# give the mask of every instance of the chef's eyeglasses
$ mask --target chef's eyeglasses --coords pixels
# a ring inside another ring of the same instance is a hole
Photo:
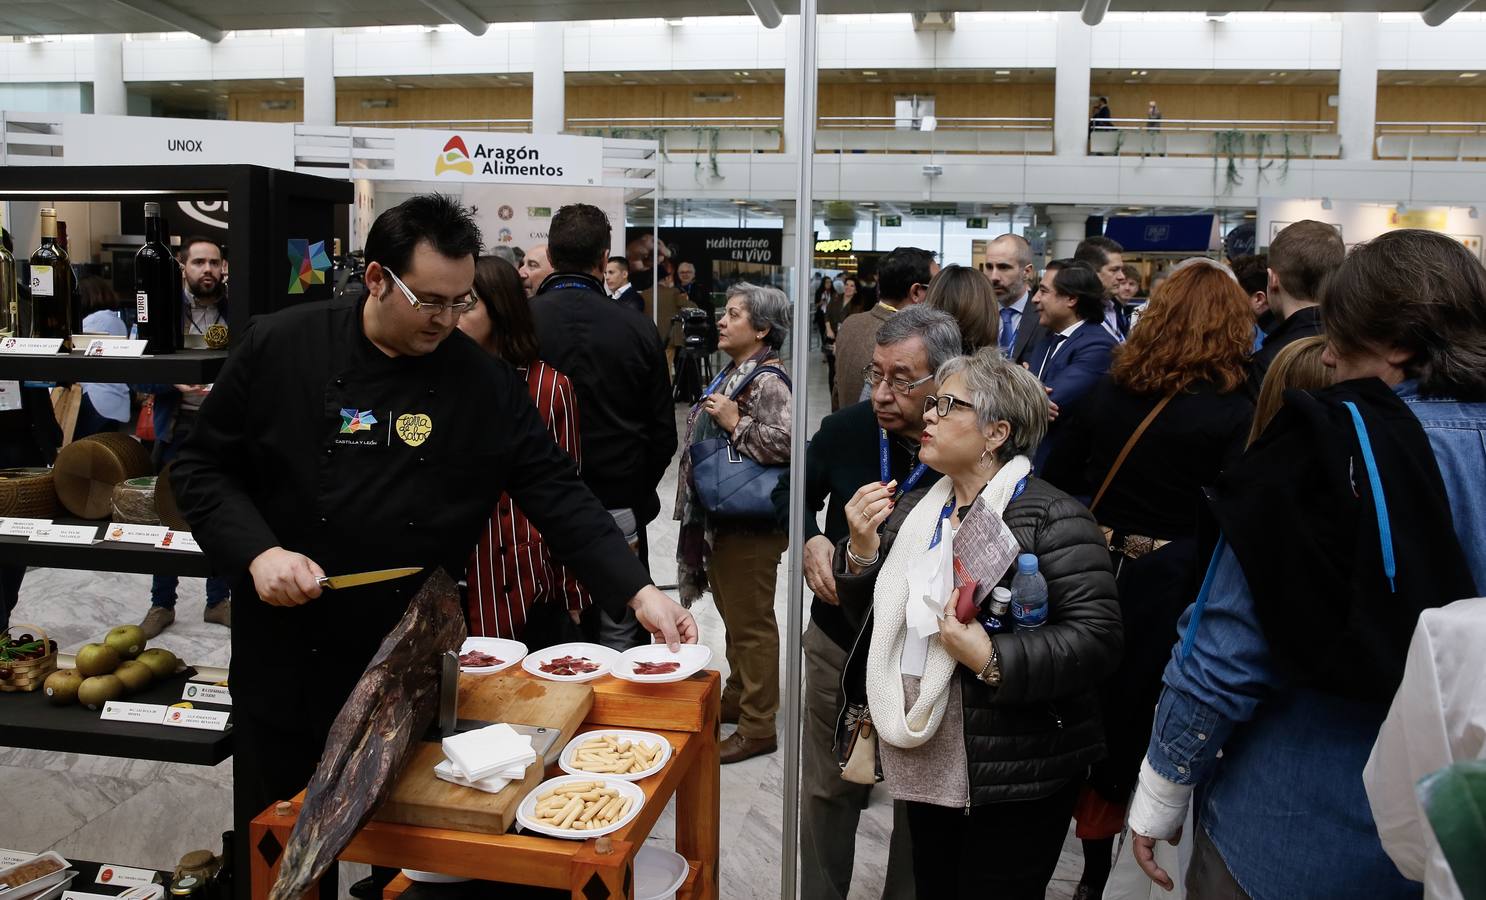
[[[419,299],[401,280],[395,273],[384,267],[386,273],[403,293],[414,309],[431,317],[446,311],[452,312],[457,316],[469,309],[477,302],[472,294],[468,294],[460,300],[447,303],[433,303]]]
[[[950,395],[946,394],[937,396],[931,394],[925,398],[924,409],[925,414],[932,410],[941,419],[947,417],[957,406],[972,410],[974,409],[973,404]]]
[[[863,376],[867,383],[874,389],[886,380],[891,390],[900,395],[907,396],[915,389],[927,383],[933,379],[933,373],[913,381],[905,381],[901,379],[889,379],[883,374],[875,370],[873,366],[869,365],[863,369]]]

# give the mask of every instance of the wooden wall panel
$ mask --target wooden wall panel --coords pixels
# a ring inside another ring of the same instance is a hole
[[[566,113],[569,119],[588,118],[693,118],[780,117],[784,114],[783,84],[752,84],[718,83],[690,85],[597,85],[569,86],[566,90]],[[724,102],[698,100],[696,95],[732,95],[734,99]]]
[[[474,88],[338,91],[336,101],[337,121],[433,120],[442,121],[461,119],[525,119],[531,116],[531,88],[523,86],[504,88]],[[362,100],[396,98],[397,106],[388,108],[363,108]]]
[[[1338,90],[1331,86],[1164,84],[1127,85],[1095,82],[1091,87],[1091,97],[1103,95],[1109,98],[1112,115],[1117,118],[1145,118],[1148,100],[1155,99],[1165,119],[1251,119],[1292,120],[1336,122],[1336,110],[1328,105],[1327,98]]]
[[[1423,86],[1381,85],[1378,92],[1376,117],[1378,121],[1428,122],[1486,122],[1486,86]]]
[[[1052,117],[1054,108],[1053,84],[954,84],[905,83],[901,84],[845,83],[833,82],[819,85],[819,116],[890,117],[895,115],[895,97],[902,95],[932,95],[935,99],[935,115],[941,118],[972,117]]]
[[[303,118],[303,96],[301,91],[271,91],[231,93],[228,100],[228,118],[232,120],[262,122],[301,122]],[[289,101],[292,105],[286,109],[264,109],[262,104],[266,101]]]

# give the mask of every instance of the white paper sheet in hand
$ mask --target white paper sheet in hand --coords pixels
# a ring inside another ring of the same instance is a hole
[[[1018,542],[1001,517],[988,510],[983,497],[979,497],[974,503],[953,539],[955,580],[957,587],[973,580],[976,584],[974,603],[979,607],[1009,569],[1021,551]]]

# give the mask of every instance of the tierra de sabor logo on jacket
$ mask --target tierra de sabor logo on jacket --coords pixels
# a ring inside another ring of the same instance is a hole
[[[425,443],[431,433],[433,424],[429,416],[421,413],[400,415],[395,421],[395,431],[398,437],[410,447],[417,447]]]

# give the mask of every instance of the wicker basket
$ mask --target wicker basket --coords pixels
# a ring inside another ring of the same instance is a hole
[[[136,439],[118,432],[107,432],[90,436],[62,448],[53,467],[53,477],[57,495],[64,507],[74,515],[86,519],[101,519],[110,516],[113,488],[125,480],[150,474],[151,467],[149,454]]]
[[[7,637],[30,633],[45,642],[50,652],[41,658],[16,662],[0,661],[0,692],[28,692],[40,689],[47,677],[57,670],[57,642],[50,640],[43,628],[34,625],[14,624],[6,631]]]
[[[0,470],[0,517],[37,518],[52,518],[60,511],[50,468],[13,468]]]

